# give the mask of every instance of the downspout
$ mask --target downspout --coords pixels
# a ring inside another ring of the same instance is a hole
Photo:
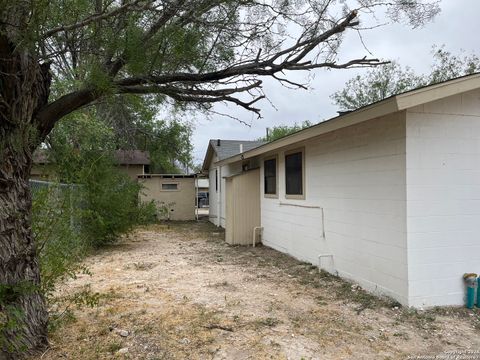
[[[263,227],[259,226],[253,228],[253,233],[252,246],[255,247],[256,245],[256,236],[257,230],[260,230],[260,240],[262,236]]]

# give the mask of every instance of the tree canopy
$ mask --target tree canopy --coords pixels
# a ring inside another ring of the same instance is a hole
[[[309,127],[314,124],[307,120],[299,124],[295,123],[292,125],[281,125],[275,126],[271,128],[267,128],[267,132],[266,136],[259,139],[268,142],[273,141],[303,129]]]
[[[18,1],[1,0],[0,21],[3,35],[1,46],[20,46],[44,66],[44,70],[51,69],[53,86],[49,102],[37,110],[35,118],[41,139],[47,135],[59,119],[75,110],[109,96],[121,94],[153,94],[159,102],[171,101],[178,106],[193,105],[197,108],[208,109],[215,102],[231,103],[258,113],[255,103],[264,97],[258,76],[272,76],[280,82],[291,84],[289,80],[283,77],[284,72],[325,68],[343,68],[379,64],[377,59],[364,57],[340,60],[337,53],[345,29],[358,29],[360,16],[381,6],[386,6],[388,15],[396,21],[404,20],[413,26],[419,25],[439,12],[437,1],[412,1],[394,0],[386,4],[381,0],[353,1],[314,1],[194,0],[151,0],[95,1],[77,0],[66,2],[62,0]]]
[[[473,54],[465,55],[455,55],[447,51],[443,47],[437,48],[433,47],[433,62],[430,73],[417,75],[410,67],[404,67],[399,63],[395,61],[369,70],[363,75],[359,75],[347,81],[343,89],[334,93],[331,97],[334,102],[343,111],[347,111],[354,110],[384,99],[393,95],[397,94],[423,86],[434,84],[457,77],[474,73],[480,71],[480,60],[477,55]]]

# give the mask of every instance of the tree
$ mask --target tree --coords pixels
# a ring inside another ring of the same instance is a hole
[[[48,316],[44,299],[38,289],[40,281],[37,256],[31,230],[31,202],[28,181],[33,150],[43,141],[59,120],[75,111],[88,106],[99,106],[103,101],[127,94],[150,95],[159,103],[171,103],[180,108],[191,107],[207,110],[216,102],[230,103],[259,114],[256,103],[263,98],[261,76],[270,76],[284,84],[302,87],[281,75],[290,71],[305,71],[322,68],[338,69],[379,64],[379,60],[365,57],[339,60],[337,53],[344,32],[349,29],[358,30],[359,15],[366,16],[384,4],[383,0],[342,1],[328,0],[304,1],[210,0],[46,0],[0,0],[0,296],[2,347],[4,357],[17,358],[24,350],[29,352],[46,345]],[[389,17],[417,26],[437,13],[439,9],[436,0],[391,0],[385,6]]]
[[[150,173],[177,173],[192,165],[192,153],[193,147],[191,139],[192,133],[192,125],[169,114],[170,120],[158,119],[159,108],[156,100],[145,96],[131,95],[125,95],[120,98],[114,98],[101,105],[97,106],[96,117],[110,127],[114,134],[114,143],[116,148],[124,150],[134,149],[147,150],[150,154]]]
[[[445,81],[460,76],[474,73],[480,71],[480,59],[474,54],[461,56],[455,55],[447,51],[442,47],[437,49],[433,46],[433,63],[430,74],[426,75],[417,75],[410,67],[403,67],[397,62],[393,62],[371,69],[364,75],[359,75],[347,81],[343,89],[334,93],[331,97],[335,104],[339,106],[342,111],[351,111],[384,99],[388,97],[420,87]]]
[[[275,126],[270,129],[267,129],[267,134],[265,137],[258,139],[265,141],[270,142],[291,134],[313,125],[310,121],[306,120],[300,124],[295,123],[295,124],[290,126],[288,125],[283,125]]]

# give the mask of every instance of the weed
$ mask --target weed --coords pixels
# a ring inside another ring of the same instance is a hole
[[[108,352],[112,354],[116,353],[116,352],[122,348],[122,345],[120,343],[116,342],[111,342],[113,343],[108,344],[107,349]]]
[[[269,317],[265,318],[263,318],[255,320],[255,324],[258,326],[271,327],[273,327],[279,324],[280,322],[280,320],[275,318]]]

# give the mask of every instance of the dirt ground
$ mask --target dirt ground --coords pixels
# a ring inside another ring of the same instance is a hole
[[[73,313],[65,312],[61,324],[52,330],[50,347],[41,359],[301,359],[402,359],[421,354],[433,355],[447,351],[480,350],[480,312],[458,308],[443,308],[420,312],[402,308],[394,302],[373,297],[355,285],[318,271],[316,267],[296,260],[266,247],[231,247],[223,241],[224,234],[205,221],[169,225],[157,225],[139,229],[118,243],[87,259],[85,263],[90,272],[66,283],[58,292],[60,303],[51,310],[58,313],[73,300],[78,304],[84,303],[80,308],[70,305]]]

